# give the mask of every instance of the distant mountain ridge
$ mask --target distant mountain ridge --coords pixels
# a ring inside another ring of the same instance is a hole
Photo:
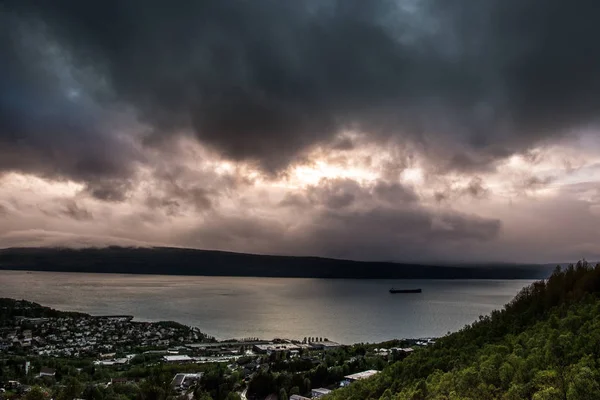
[[[356,261],[316,257],[275,256],[180,248],[162,247],[122,247],[112,246],[104,248],[71,249],[67,248],[14,248],[0,249],[0,270],[16,270],[105,273],[226,276],[306,278],[383,279],[538,279],[548,277],[553,270],[547,266],[531,264],[499,265],[492,264],[461,266],[445,266],[408,263]]]

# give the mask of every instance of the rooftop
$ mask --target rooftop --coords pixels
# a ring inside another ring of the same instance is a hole
[[[171,383],[172,386],[181,386],[187,378],[188,379],[200,379],[203,374],[204,373],[180,373],[176,374]]]
[[[407,348],[392,348],[391,350],[402,352],[409,353],[414,351],[414,349],[409,347]]]
[[[380,372],[376,370],[369,370],[361,372],[345,376],[344,378],[348,379],[349,380],[359,380],[368,378]]]
[[[193,359],[187,355],[165,355],[167,356],[163,356],[163,360],[167,362],[175,362],[192,361]]]
[[[271,343],[273,344],[263,344],[255,345],[255,347],[261,351],[278,351],[291,350],[295,350],[299,349],[298,345],[285,343],[279,344]]]
[[[44,367],[42,367],[40,371],[40,374],[50,375],[54,375],[55,374],[55,370],[50,368]]]

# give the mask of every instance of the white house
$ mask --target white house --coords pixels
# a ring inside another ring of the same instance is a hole
[[[318,398],[320,398],[330,393],[331,391],[331,390],[324,388],[317,388],[311,390],[311,396],[313,399]]]

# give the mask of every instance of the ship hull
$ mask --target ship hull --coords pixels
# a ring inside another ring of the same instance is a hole
[[[391,289],[388,291],[392,294],[405,294],[418,293],[422,293],[422,289]]]

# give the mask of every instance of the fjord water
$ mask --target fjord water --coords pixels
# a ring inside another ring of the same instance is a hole
[[[85,312],[94,315],[121,314],[133,315],[137,321],[172,320],[196,327],[219,339],[254,337],[269,339],[277,337],[302,339],[307,336],[325,337],[346,344],[361,342],[378,342],[395,338],[435,337],[457,330],[507,303],[525,286],[533,282],[528,280],[344,280],[141,275],[0,271],[0,296],[34,301],[60,310]],[[423,288],[422,294],[389,294],[390,287],[401,288]]]

